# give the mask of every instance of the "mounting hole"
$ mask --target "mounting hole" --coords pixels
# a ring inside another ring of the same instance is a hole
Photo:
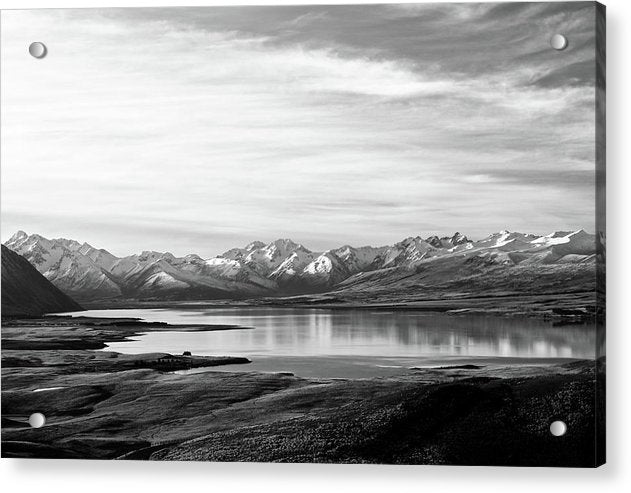
[[[550,43],[553,48],[560,51],[560,50],[564,50],[568,45],[568,41],[566,37],[564,35],[560,34],[554,34],[550,40]]]
[[[39,428],[43,427],[46,421],[46,420],[45,416],[41,413],[34,413],[32,414],[31,414],[28,421],[31,427],[35,428]]]
[[[40,59],[45,57],[47,53],[47,49],[45,45],[41,42],[34,42],[30,44],[29,49],[29,53],[34,57]]]
[[[567,430],[567,425],[562,421],[555,421],[550,424],[550,430],[551,434],[558,437],[561,436],[565,435],[565,434]]]

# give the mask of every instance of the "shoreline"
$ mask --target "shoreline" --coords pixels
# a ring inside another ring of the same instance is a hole
[[[13,318],[2,321],[3,368],[6,359],[15,363],[14,353],[44,354],[48,351],[79,352],[89,352],[94,363],[104,358],[132,361],[161,355],[180,357],[163,351],[135,352],[120,352],[110,348],[111,343],[133,342],[133,338],[153,332],[209,332],[229,330],[254,330],[254,328],[235,325],[171,324],[160,322],[147,322],[137,318],[111,318],[82,316],[50,315],[37,318]],[[457,369],[464,366],[473,365],[480,367],[467,369],[484,369],[494,371],[500,368],[550,367],[581,362],[594,362],[594,359],[575,357],[514,356],[426,355],[366,355],[344,354],[310,355],[260,354],[255,359],[262,361],[294,360],[305,361],[346,361],[352,364],[359,362],[389,362],[398,363],[397,367],[404,371]],[[251,363],[247,358],[224,355],[204,355],[192,354],[193,358],[213,358],[225,360],[224,365],[233,366],[235,360]],[[33,334],[43,329],[56,332],[45,334]],[[265,370],[266,374],[284,371]],[[21,332],[17,338],[15,328]],[[217,367],[216,363],[208,367]]]
[[[309,378],[367,378],[402,374],[417,368],[430,368],[453,364],[471,364],[495,367],[502,366],[548,366],[572,362],[594,356],[583,352],[576,355],[550,352],[531,354],[527,352],[515,353],[474,351],[471,355],[464,351],[437,353],[429,348],[395,349],[391,352],[384,348],[377,353],[370,351],[353,352],[351,347],[313,352],[301,347],[283,348],[261,351],[250,340],[250,345],[243,346],[232,341],[220,353],[253,359],[245,370],[228,362],[226,371],[254,371],[273,372],[282,371]],[[119,353],[129,357],[140,357],[146,353],[170,353],[177,354],[194,348],[199,356],[213,356],[217,354],[213,344],[207,344],[205,337],[185,336],[184,332],[200,332],[238,329],[245,328],[237,320],[226,320],[230,325],[203,324],[207,319],[200,320],[200,324],[179,324],[181,320],[188,321],[190,317],[178,317],[170,319],[172,323],[158,322],[164,319],[160,311],[141,309],[112,310],[111,317],[106,317],[104,310],[52,317],[60,320],[71,317],[62,323],[85,322],[94,325],[113,325],[117,327],[116,337],[108,336],[109,332],[102,335],[99,345],[89,348]],[[128,326],[134,329],[132,333],[122,338],[120,330]],[[245,342],[237,335],[237,341]],[[235,339],[228,335],[228,340]]]
[[[169,324],[165,322],[149,322],[136,318],[125,317],[117,318],[59,315],[52,314],[41,317],[20,317],[2,318],[2,324],[3,330],[15,327],[30,327],[34,329],[44,326],[53,329],[71,328],[75,325],[79,326],[78,330],[70,331],[70,334],[57,334],[60,340],[52,340],[48,338],[43,338],[39,341],[24,338],[24,334],[16,339],[5,338],[5,332],[2,336],[3,350],[56,349],[77,349],[92,350],[105,349],[108,343],[129,341],[131,337],[137,336],[148,332],[169,331],[196,332],[234,330],[253,330],[253,327],[222,324],[213,325],[197,324]],[[72,335],[65,339],[63,335]]]
[[[464,296],[417,300],[386,299],[375,302],[338,298],[335,293],[325,293],[309,295],[233,300],[225,299],[191,301],[173,300],[117,300],[113,299],[92,301],[82,303],[86,310],[172,308],[186,309],[195,308],[210,309],[243,308],[292,308],[332,310],[420,311],[442,313],[455,316],[462,315],[498,316],[511,318],[518,317],[536,318],[566,324],[598,322],[605,314],[599,312],[596,297],[593,291],[567,292],[536,294],[499,293],[494,295],[470,297]]]
[[[127,319],[119,328],[109,319],[50,318],[3,321],[2,384],[2,457],[305,462],[503,465],[547,465],[594,467],[600,462],[593,445],[596,434],[593,389],[605,361],[580,360],[559,364],[476,365],[444,364],[439,367],[410,369],[401,374],[358,379],[297,377],[287,372],[234,371],[225,366],[183,371],[174,368],[137,364],[140,359],[155,361],[161,354],[128,355],[86,348],[114,336],[124,339],[147,330],[173,330],[174,326],[145,324]],[[573,432],[560,441],[548,432],[549,420],[556,416],[566,421]],[[31,428],[26,421],[32,412],[42,412],[48,421],[42,429]],[[22,338],[22,349],[7,349],[5,340],[17,340]],[[201,325],[190,325],[186,330],[209,330]],[[84,341],[80,350],[73,341]]]

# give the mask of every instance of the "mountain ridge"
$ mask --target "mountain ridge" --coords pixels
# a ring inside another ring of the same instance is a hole
[[[313,251],[291,239],[281,238],[267,244],[257,241],[228,250],[220,255],[207,259],[195,254],[178,257],[168,252],[145,251],[124,257],[117,257],[105,249],[71,239],[60,238],[50,240],[40,235],[18,231],[4,244],[33,264],[38,271],[64,292],[80,300],[121,298],[148,299],[222,299],[296,295],[337,290],[360,284],[367,279],[381,279],[380,283],[387,286],[412,273],[440,268],[434,275],[446,282],[458,274],[452,270],[456,264],[463,269],[478,269],[482,275],[498,276],[496,266],[503,266],[503,274],[525,266],[543,271],[545,266],[553,266],[566,277],[580,264],[595,264],[596,236],[581,230],[575,231],[556,231],[546,235],[535,235],[503,230],[475,242],[458,232],[451,236],[408,237],[394,244],[379,247],[346,245],[324,251]],[[369,290],[383,288],[370,284]]]

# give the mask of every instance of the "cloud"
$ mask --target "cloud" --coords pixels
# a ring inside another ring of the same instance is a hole
[[[522,8],[518,22],[504,10],[486,6],[374,7],[327,7],[9,11],[2,15],[2,238],[19,228],[54,236],[72,236],[127,254],[147,247],[211,255],[258,238],[291,237],[317,249],[344,244],[386,244],[420,232],[445,234],[459,229],[474,237],[505,227],[535,231],[580,227],[594,218],[589,170],[593,169],[593,51],[589,54],[591,10],[570,5],[565,9],[541,6]],[[572,30],[572,48],[560,55],[547,47],[547,30],[562,23]],[[35,38],[49,46],[49,56],[39,61],[27,56],[25,47]],[[533,213],[524,218],[524,206]]]

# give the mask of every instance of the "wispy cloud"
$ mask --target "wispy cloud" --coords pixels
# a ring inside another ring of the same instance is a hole
[[[26,11],[2,13],[2,239],[19,227],[51,236],[73,236],[125,254],[145,247],[210,255],[257,238],[292,237],[316,249],[344,243],[386,244],[414,233],[446,233],[456,229],[478,236],[504,227],[544,232],[557,228],[590,227],[594,212],[589,170],[593,170],[593,11],[585,4],[491,6],[390,6]],[[549,35],[561,29],[571,38],[569,50],[559,53],[548,48]],[[41,61],[29,57],[25,48],[35,39],[47,42],[50,55]]]

